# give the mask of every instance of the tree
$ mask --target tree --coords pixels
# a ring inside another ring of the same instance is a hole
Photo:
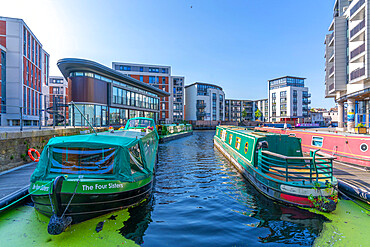
[[[242,112],[242,117],[245,118],[247,117],[247,111],[244,109]]]
[[[260,110],[258,108],[255,112],[255,118],[258,119],[262,116],[262,114]]]

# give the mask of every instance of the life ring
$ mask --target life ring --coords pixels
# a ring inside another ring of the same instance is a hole
[[[32,161],[37,162],[39,162],[40,154],[36,149],[32,148],[31,147],[28,151],[28,155]],[[37,160],[33,155],[32,152],[35,152],[37,156]]]

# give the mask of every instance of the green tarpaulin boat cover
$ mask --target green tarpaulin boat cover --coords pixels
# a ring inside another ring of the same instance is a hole
[[[123,130],[112,133],[108,132],[103,132],[96,135],[94,134],[59,137],[55,137],[49,140],[42,153],[37,166],[31,177],[31,182],[42,180],[49,180],[57,176],[66,174],[72,178],[79,178],[83,174],[83,178],[102,179],[110,179],[132,182],[149,175],[153,173],[158,145],[158,136],[155,130],[142,136],[140,132]],[[132,169],[134,163],[138,164],[139,169]]]

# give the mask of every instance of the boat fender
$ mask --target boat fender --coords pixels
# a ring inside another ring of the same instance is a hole
[[[28,151],[28,155],[33,162],[38,162],[40,157],[40,153],[35,149],[34,148],[30,148]],[[37,156],[37,160],[33,155],[32,152],[35,152]]]
[[[319,209],[320,211],[327,212],[331,212],[335,210],[336,208],[336,204],[333,200],[329,199],[328,199],[324,201],[323,201],[320,206]]]
[[[66,228],[72,223],[72,219],[70,216],[66,217],[65,216],[59,217],[55,214],[53,214],[50,219],[48,226],[48,233],[52,235],[58,235],[65,231]]]

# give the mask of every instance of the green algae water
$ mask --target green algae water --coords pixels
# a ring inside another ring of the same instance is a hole
[[[36,212],[32,206],[20,206],[0,214],[0,246],[146,246],[369,246],[367,238],[370,224],[370,213],[349,200],[341,199],[335,212],[329,214],[283,205],[272,201],[263,196],[237,172],[235,168],[213,147],[213,131],[200,131],[191,136],[159,145],[159,163],[157,167],[153,192],[151,197],[135,207],[110,213],[69,227],[62,235],[52,236],[47,233],[48,218]],[[369,209],[370,205],[363,205]]]

